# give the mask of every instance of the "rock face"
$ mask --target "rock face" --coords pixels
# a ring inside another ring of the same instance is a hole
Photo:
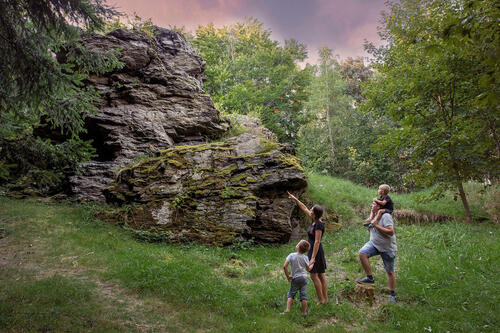
[[[163,149],[182,143],[203,142],[207,139],[219,137],[228,129],[229,125],[220,115],[209,96],[205,94],[202,88],[202,80],[205,64],[197,53],[181,35],[173,31],[158,27],[153,39],[140,32],[121,29],[113,31],[107,35],[92,35],[84,38],[83,43],[88,50],[99,51],[120,50],[119,59],[125,64],[122,69],[100,76],[92,75],[87,82],[101,92],[103,100],[96,115],[89,116],[86,125],[88,138],[93,140],[98,156],[96,160],[83,165],[81,175],[71,178],[71,186],[75,197],[80,200],[104,200],[101,191],[102,187],[110,183],[118,170],[138,156],[148,155],[159,149]]]
[[[104,214],[103,218],[125,224],[135,229],[169,231],[171,242],[194,241],[212,245],[227,245],[239,240],[253,239],[261,243],[283,243],[289,240],[293,230],[299,226],[298,210],[295,204],[287,196],[287,190],[300,194],[306,186],[306,181],[298,160],[292,153],[290,147],[272,142],[250,133],[244,133],[225,142],[190,146],[181,146],[159,151],[156,157],[145,160],[122,170],[119,174],[116,181],[105,188],[104,192],[108,202],[133,203],[132,208]]]
[[[89,139],[93,140],[99,158],[83,165],[83,172],[71,179],[72,190],[76,199],[106,201],[122,207],[101,212],[100,217],[113,223],[124,225],[144,235],[153,233],[174,242],[194,241],[210,245],[224,245],[252,239],[259,243],[285,243],[299,227],[299,209],[287,196],[287,190],[299,196],[306,186],[305,176],[291,146],[278,144],[273,134],[264,128],[254,119],[243,116],[233,118],[241,127],[235,132],[245,133],[218,143],[206,143],[208,139],[221,138],[227,131],[230,124],[220,114],[202,88],[204,63],[182,36],[172,31],[158,28],[153,39],[137,31],[117,30],[105,35],[86,36],[83,43],[88,49],[98,51],[121,49],[119,59],[125,64],[122,69],[100,76],[91,76],[87,82],[102,93],[103,99],[97,114],[89,117],[86,126]]]

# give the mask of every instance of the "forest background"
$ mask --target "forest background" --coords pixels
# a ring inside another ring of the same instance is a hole
[[[495,1],[464,0],[458,1],[418,0],[388,2],[387,12],[383,13],[379,33],[383,43],[379,48],[367,42],[365,47],[371,56],[369,61],[360,57],[341,59],[326,45],[319,50],[320,59],[317,64],[307,63],[308,49],[300,41],[289,39],[282,44],[271,39],[271,32],[257,18],[218,28],[210,24],[190,32],[178,27],[170,27],[184,35],[199,52],[206,64],[204,88],[224,115],[244,114],[256,117],[283,142],[293,144],[307,171],[343,178],[368,187],[388,182],[396,191],[405,192],[432,187],[431,198],[438,198],[450,189],[461,201],[468,221],[473,219],[463,184],[472,181],[483,183],[494,203],[487,209],[492,219],[497,219],[498,191],[487,190],[498,182],[500,146],[497,130],[499,125],[500,37],[499,28],[500,8]],[[78,171],[78,164],[91,158],[94,152],[84,133],[83,125],[86,114],[97,111],[93,104],[100,98],[95,91],[84,84],[89,73],[103,73],[121,65],[114,50],[104,54],[90,53],[79,44],[80,35],[91,32],[104,33],[116,28],[126,27],[154,33],[153,22],[136,17],[120,18],[117,12],[100,0],[64,1],[47,0],[35,3],[26,0],[0,2],[1,24],[0,95],[0,148],[0,183],[8,190],[34,185],[40,193],[45,195],[59,192],[65,188],[68,176]],[[39,127],[48,125],[60,131],[62,139],[58,142],[40,139],[37,134]],[[233,135],[243,129],[233,120]]]

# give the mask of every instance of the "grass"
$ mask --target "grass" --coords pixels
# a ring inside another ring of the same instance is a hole
[[[75,328],[82,330],[90,330],[94,327],[104,330],[125,330],[127,326],[119,324],[118,320],[104,316],[102,311],[103,307],[94,296],[92,283],[69,278],[56,274],[48,278],[36,279],[26,271],[7,269],[2,271],[2,276],[0,280],[2,284],[2,291],[0,295],[0,328],[16,331],[71,331]]]
[[[90,205],[50,204],[35,200],[14,200],[0,197],[0,268],[0,331],[84,331],[191,332],[195,331],[228,332],[389,332],[393,331],[410,332],[469,332],[473,331],[492,332],[499,331],[500,247],[498,226],[491,223],[469,224],[454,222],[416,226],[396,226],[399,250],[397,257],[398,304],[386,304],[386,279],[380,259],[372,260],[377,292],[374,305],[352,302],[354,280],[362,275],[356,252],[369,238],[364,229],[354,225],[347,225],[339,232],[325,235],[323,242],[328,264],[327,277],[330,301],[326,306],[316,306],[316,295],[311,281],[308,290],[310,304],[308,318],[302,318],[297,301],[289,315],[279,315],[285,307],[288,284],[282,271],[283,258],[294,250],[295,243],[276,247],[248,247],[244,244],[230,248],[211,248],[195,244],[176,246],[164,243],[154,244],[139,242],[130,233],[95,220]],[[309,190],[319,197],[336,196],[331,201],[332,207],[348,207],[372,198],[374,191],[327,178],[312,178]],[[316,193],[319,184],[335,190]],[[334,188],[343,188],[341,197]]]
[[[345,220],[356,220],[359,211],[361,207],[369,208],[373,198],[378,196],[377,188],[369,188],[359,185],[354,184],[350,181],[317,174],[309,174],[308,179],[309,187],[307,193],[314,201],[338,212],[339,216]],[[395,209],[407,208],[412,209],[418,212],[427,212],[445,215],[458,219],[463,219],[465,216],[464,208],[459,198],[458,199],[451,193],[446,193],[444,197],[437,200],[431,200],[427,198],[431,195],[432,189],[405,194],[389,193],[395,204]],[[469,203],[473,216],[478,216],[483,217],[489,215],[483,207],[486,203],[485,196],[481,195],[482,184],[465,184],[465,189],[469,199]],[[500,200],[497,196],[496,200]]]

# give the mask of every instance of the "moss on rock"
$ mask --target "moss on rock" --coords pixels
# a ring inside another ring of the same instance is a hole
[[[258,241],[272,243],[281,243],[288,240],[291,232],[290,219],[293,204],[286,198],[286,186],[292,185],[296,191],[300,191],[306,186],[305,177],[301,171],[300,161],[292,155],[281,151],[282,147],[279,143],[263,142],[267,151],[263,151],[261,146],[255,154],[250,153],[254,144],[248,144],[239,149],[238,142],[246,143],[245,139],[215,143],[174,147],[159,151],[154,157],[146,158],[121,170],[115,182],[111,183],[104,191],[108,201],[122,204],[131,202],[137,204],[124,211],[110,212],[105,219],[113,223],[120,223],[139,230],[169,232],[169,242],[197,242],[209,245],[227,245],[238,241],[254,238]]]

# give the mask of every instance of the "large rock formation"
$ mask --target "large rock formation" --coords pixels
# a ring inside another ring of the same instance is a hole
[[[90,50],[120,49],[120,59],[125,65],[122,69],[102,76],[91,76],[88,82],[102,93],[103,100],[96,115],[90,116],[87,122],[88,138],[93,139],[98,155],[97,159],[83,165],[83,172],[71,179],[74,196],[81,200],[106,200],[124,207],[101,212],[101,218],[129,227],[144,233],[167,234],[171,242],[195,241],[212,245],[223,245],[251,239],[263,243],[286,243],[299,227],[298,208],[287,196],[286,190],[302,193],[306,185],[305,177],[291,146],[278,144],[273,134],[261,127],[255,119],[244,117],[235,118],[248,132],[218,143],[205,143],[210,139],[222,137],[229,127],[202,88],[204,63],[183,37],[172,31],[159,28],[154,38],[149,38],[144,34],[136,31],[116,30],[105,36],[95,35],[85,38],[83,43]]]
[[[91,35],[84,38],[83,43],[88,50],[97,51],[119,50],[119,59],[125,64],[122,69],[99,76],[90,76],[88,84],[92,85],[102,94],[103,100],[97,114],[89,116],[86,125],[88,138],[92,139],[99,158],[82,166],[81,174],[71,179],[73,193],[77,199],[104,201],[101,189],[111,181],[119,169],[139,155],[150,155],[154,150],[167,148],[180,143],[203,142],[208,138],[217,138],[228,129],[229,125],[220,115],[209,96],[205,94],[202,88],[202,78],[205,64],[197,53],[181,35],[173,31],[158,27],[154,39],[141,32],[119,29],[105,35]]]
[[[257,242],[274,243],[283,243],[289,240],[293,230],[299,226],[297,206],[287,196],[286,190],[301,192],[306,185],[306,181],[298,160],[291,152],[289,146],[274,143],[252,134],[246,133],[225,142],[190,146],[181,146],[160,151],[156,157],[142,161],[121,171],[116,180],[104,190],[107,200],[111,202],[136,204],[124,211],[113,212],[104,217],[137,229],[170,231],[170,240],[175,242],[190,241],[220,245],[229,244],[239,240],[253,239]]]

